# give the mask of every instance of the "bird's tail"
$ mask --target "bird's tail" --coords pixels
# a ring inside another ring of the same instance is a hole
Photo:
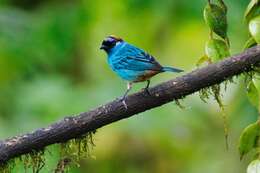
[[[183,70],[171,67],[163,67],[162,70],[164,72],[177,72],[178,73],[183,72]]]

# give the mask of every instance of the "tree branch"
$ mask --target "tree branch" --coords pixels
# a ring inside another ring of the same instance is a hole
[[[39,129],[31,133],[0,141],[0,163],[4,163],[13,158],[33,151],[42,149],[47,146],[56,143],[64,142],[70,139],[76,138],[88,132],[90,132],[101,127],[114,122],[134,115],[162,105],[172,101],[176,99],[180,99],[199,90],[222,82],[232,77],[240,74],[244,72],[252,71],[254,67],[260,66],[260,46],[256,46],[256,47],[249,49],[243,53],[224,60],[218,63],[207,66],[203,68],[199,69],[177,78],[160,84],[154,87],[150,88],[151,97],[144,91],[138,92],[127,97],[126,102],[128,109],[125,109],[124,105],[118,100],[113,101],[88,112],[84,112],[74,117],[67,117],[60,121],[51,125],[46,128]]]

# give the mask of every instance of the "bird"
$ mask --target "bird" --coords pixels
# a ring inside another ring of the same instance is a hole
[[[133,83],[142,82],[146,81],[147,83],[145,89],[150,96],[149,88],[150,82],[150,78],[160,73],[165,72],[174,72],[179,73],[184,71],[181,69],[166,66],[162,66],[154,57],[142,49],[135,46],[125,41],[121,38],[113,35],[110,35],[103,40],[100,49],[105,51],[107,55],[107,60],[109,65],[115,73],[119,76],[124,80],[127,81],[127,89],[121,99],[121,100],[124,105],[126,109],[127,107],[125,100],[127,95],[131,89]]]

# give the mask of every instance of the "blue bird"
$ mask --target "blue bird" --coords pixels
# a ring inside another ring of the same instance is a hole
[[[149,95],[148,89],[150,84],[150,78],[155,75],[159,73],[166,72],[183,72],[183,70],[171,67],[166,67],[162,66],[156,61],[154,57],[147,53],[143,50],[132,45],[126,42],[122,39],[118,37],[114,36],[109,36],[104,39],[100,48],[106,52],[108,56],[108,62],[113,71],[123,79],[127,81],[127,89],[125,93],[122,98],[123,104],[127,108],[125,101],[126,96],[132,87],[132,83],[139,82],[148,81],[145,89]]]

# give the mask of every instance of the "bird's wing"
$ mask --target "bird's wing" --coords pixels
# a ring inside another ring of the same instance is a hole
[[[128,47],[127,51],[120,55],[120,58],[117,59],[117,69],[125,69],[139,71],[150,70],[159,71],[163,68],[162,67],[155,59],[155,58],[144,51],[138,48],[131,46],[133,47]]]

